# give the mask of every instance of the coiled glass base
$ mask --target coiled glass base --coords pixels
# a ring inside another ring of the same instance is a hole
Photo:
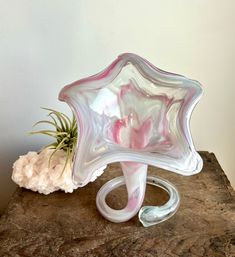
[[[161,188],[165,190],[169,195],[169,199],[164,205],[160,206],[144,206],[140,209],[139,214],[139,219],[141,223],[142,223],[144,227],[148,227],[162,222],[168,219],[174,215],[178,209],[180,204],[180,197],[179,193],[177,189],[173,184],[168,181],[157,176],[148,176],[147,179],[147,183]]]
[[[131,194],[128,190],[128,204],[124,209],[120,210],[115,210],[109,207],[106,202],[106,198],[109,193],[115,189],[121,186],[126,184],[125,177],[121,176],[113,179],[104,184],[97,194],[96,201],[97,207],[101,214],[107,219],[113,222],[122,222],[126,221],[135,216],[138,211],[139,220],[145,228],[157,224],[166,220],[173,216],[177,210],[180,204],[180,196],[178,191],[174,185],[168,181],[157,176],[147,176],[147,183],[151,185],[159,187],[165,190],[169,195],[169,199],[164,205],[160,206],[144,206],[140,208],[142,204],[144,196],[143,191],[145,192],[146,179],[140,187],[136,189]],[[140,197],[138,196],[143,195]]]

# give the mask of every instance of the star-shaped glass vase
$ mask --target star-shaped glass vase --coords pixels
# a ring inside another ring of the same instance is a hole
[[[191,175],[199,172],[202,167],[202,159],[195,150],[190,132],[189,123],[192,111],[201,96],[202,92],[200,84],[183,76],[163,71],[154,66],[146,60],[134,54],[125,53],[121,55],[106,69],[98,74],[75,82],[63,88],[59,95],[59,99],[68,103],[76,117],[78,126],[79,136],[73,167],[73,180],[76,185],[82,187],[97,177],[109,163],[120,162],[124,176],[116,178],[106,183],[98,192],[96,202],[100,213],[109,220],[115,222],[121,222],[129,220],[139,211],[139,218],[143,225],[147,227],[165,220],[172,216],[179,206],[180,200],[178,191],[173,184],[156,176],[147,176],[147,166],[151,165],[184,175]],[[145,206],[141,208],[145,193],[146,183],[158,186],[166,190],[169,194],[169,201],[162,206]],[[108,193],[123,184],[127,184],[128,200],[126,207],[121,210],[114,210],[107,205],[105,199]]]

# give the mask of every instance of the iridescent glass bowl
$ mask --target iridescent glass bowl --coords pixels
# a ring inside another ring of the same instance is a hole
[[[165,220],[172,216],[179,207],[180,199],[179,192],[172,183],[156,176],[147,176],[148,165],[152,165],[157,167],[183,175],[190,175],[198,173],[202,168],[202,159],[195,150],[190,132],[189,122],[192,111],[201,96],[202,92],[200,84],[183,76],[163,71],[154,66],[146,60],[134,54],[125,53],[121,55],[108,67],[98,74],[75,82],[63,88],[59,95],[59,99],[66,102],[70,106],[76,117],[79,130],[79,138],[73,166],[73,182],[81,188],[94,179],[96,175],[101,173],[109,163],[120,162],[124,176],[116,178],[106,183],[98,192],[96,201],[98,210],[107,219],[113,222],[123,222],[130,219],[139,212],[139,218],[143,225],[147,227]],[[147,183],[161,187],[169,193],[169,201],[161,206],[145,206],[141,208],[144,198]],[[113,190],[125,183],[128,194],[128,201],[126,207],[121,210],[114,210],[106,204],[106,196]]]

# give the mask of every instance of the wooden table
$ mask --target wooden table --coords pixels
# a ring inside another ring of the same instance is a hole
[[[103,219],[96,209],[95,200],[96,194],[101,185],[113,177],[120,175],[120,169],[118,165],[110,165],[107,171],[98,180],[71,194],[66,194],[62,192],[56,192],[46,196],[23,189],[17,189],[0,221],[0,256],[46,257],[44,256],[63,257],[80,256],[85,257],[98,256],[103,257],[120,256],[134,256],[194,257],[210,256],[215,257],[223,256],[230,257],[235,256],[235,194],[213,153],[200,152],[204,162],[204,167],[202,173],[189,177],[185,177],[149,166],[149,174],[157,174],[173,182],[179,189],[182,199],[180,209],[172,218],[165,222],[149,228],[143,228],[136,217],[126,223],[115,224]],[[166,192],[148,185],[144,204],[163,204],[167,199]],[[108,200],[111,206],[119,208],[124,206],[126,199],[125,187],[109,195]]]

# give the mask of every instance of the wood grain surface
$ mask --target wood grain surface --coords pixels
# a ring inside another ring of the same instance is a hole
[[[94,256],[105,257],[120,257],[124,256],[137,257],[154,257],[158,256],[171,257],[201,257],[205,256],[218,257],[235,257],[235,194],[213,153],[200,152],[204,162],[204,167],[201,173],[193,176],[185,177],[149,166],[149,174],[156,174],[174,183],[178,188],[181,194],[181,205],[178,211],[172,218],[165,222],[149,228],[143,228],[136,217],[127,222],[116,224],[105,220],[96,209],[95,199],[97,191],[106,181],[121,174],[119,164],[110,165],[104,174],[94,182],[69,194],[58,192],[46,196],[23,189],[18,188],[12,198],[5,212],[0,219],[0,257],[40,257],[52,256],[57,257],[90,257]],[[165,203],[168,197],[165,192],[152,186],[148,186],[144,204],[156,205]],[[126,200],[126,191],[124,187],[117,190],[108,196],[108,201],[111,206],[118,209],[124,207]]]

